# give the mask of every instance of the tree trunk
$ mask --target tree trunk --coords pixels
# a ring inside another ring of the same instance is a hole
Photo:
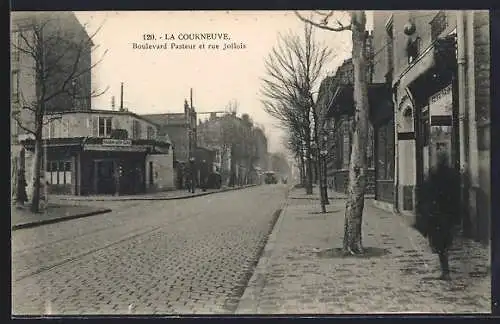
[[[304,157],[302,153],[299,156],[299,168],[300,184],[305,187],[306,182],[305,179],[305,166]]]
[[[35,151],[33,165],[34,170],[33,171],[33,176],[32,199],[30,210],[34,213],[38,213],[40,209],[40,185],[41,171],[42,149],[42,140],[41,135],[37,135],[35,139]]]
[[[368,90],[366,76],[367,72],[366,68],[365,33],[366,17],[364,11],[356,11],[351,14],[352,39],[353,43],[352,54],[352,59],[354,71],[354,130],[351,154],[350,159],[348,196],[346,204],[343,248],[344,254],[363,254],[362,237],[362,219],[364,204],[365,181],[366,165],[366,143],[368,124]]]
[[[319,178],[319,183],[320,201],[321,209],[322,213],[326,213],[326,205],[325,194],[323,184],[324,186],[323,180],[324,174],[323,170],[321,166],[321,159],[320,154],[317,154],[318,159],[317,166],[318,164]]]
[[[311,148],[310,141],[307,141],[306,148],[306,179],[307,177],[306,185],[306,194],[308,195],[312,195],[313,193],[313,165],[311,157]]]
[[[326,205],[329,205],[328,191],[327,176],[327,164],[326,157],[322,159],[323,180],[324,199]]]

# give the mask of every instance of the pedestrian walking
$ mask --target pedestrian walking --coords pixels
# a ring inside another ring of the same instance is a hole
[[[432,251],[438,255],[441,269],[441,275],[439,279],[446,280],[450,280],[450,271],[448,255],[449,250],[452,244],[456,226],[460,224],[460,174],[456,169],[448,165],[446,156],[439,156],[437,165],[429,170],[429,174],[421,186],[419,207],[425,230]]]

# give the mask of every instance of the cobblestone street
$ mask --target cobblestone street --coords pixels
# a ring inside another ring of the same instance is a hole
[[[432,253],[425,238],[403,221],[399,215],[374,208],[369,200],[365,203],[363,226],[363,244],[372,257],[343,257],[333,249],[342,247],[345,199],[331,199],[327,214],[321,214],[316,192],[311,200],[300,190],[294,190],[290,195],[289,203],[279,219],[239,305],[236,314],[302,314],[381,313],[403,312],[414,313],[469,313],[474,312],[491,313],[491,276],[489,250],[474,242],[458,240],[450,256],[452,282],[434,280],[440,275],[438,257]]]
[[[111,213],[27,229],[18,230],[12,233],[12,296],[13,314],[159,314],[194,313],[221,314],[234,312],[276,216],[275,211],[281,208],[287,191],[284,185],[256,187],[183,200],[130,202],[106,202],[101,204],[113,209]]]

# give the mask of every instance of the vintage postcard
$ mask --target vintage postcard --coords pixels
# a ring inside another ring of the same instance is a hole
[[[12,315],[147,315],[449,313],[491,313],[490,65],[490,23],[488,11],[453,10],[373,11],[283,11],[11,11],[11,135]]]

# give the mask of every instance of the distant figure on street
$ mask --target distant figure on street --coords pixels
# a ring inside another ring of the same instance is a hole
[[[187,169],[187,177],[188,191],[192,192],[190,193],[195,193],[196,182],[195,177],[196,176],[194,158],[190,158],[189,163],[189,165]]]

